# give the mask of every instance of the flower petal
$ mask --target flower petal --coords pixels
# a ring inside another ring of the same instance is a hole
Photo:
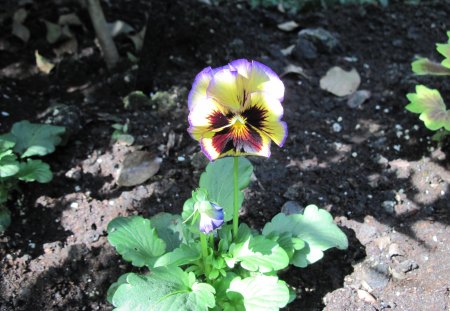
[[[283,115],[283,108],[280,102],[276,99],[263,92],[258,92],[250,94],[250,99],[247,103],[247,106],[243,112],[242,115],[251,126],[267,134],[277,145],[281,146],[283,145],[287,135],[287,127],[286,122],[280,121]]]
[[[208,132],[208,131],[215,130],[228,126],[228,120],[225,114],[223,114],[227,111],[223,111],[223,107],[219,105],[212,99],[208,98],[203,99],[198,101],[195,106],[191,109],[188,119],[190,126],[188,129],[188,131],[194,139],[199,140],[201,136]]]
[[[215,100],[226,109],[234,111],[238,111],[240,109],[241,103],[239,99],[242,95],[242,91],[239,91],[237,85],[237,79],[238,73],[229,69],[222,69],[215,73],[207,89],[207,95]]]
[[[204,136],[200,141],[201,149],[210,160],[215,160],[227,156],[257,155],[259,156],[270,157],[270,137],[263,132],[251,127],[249,127],[239,135],[233,134],[232,129],[229,127],[207,137]]]
[[[239,75],[245,78],[243,85],[247,93],[251,93],[261,91],[266,93],[279,100],[279,101],[283,101],[285,88],[283,82],[279,78],[277,74],[273,72],[270,68],[256,61],[249,61],[245,59],[239,59],[230,63],[230,67],[237,71]]]
[[[188,106],[190,110],[200,101],[207,97],[206,91],[209,84],[212,79],[213,75],[213,71],[210,66],[202,70],[196,77],[193,84],[192,88],[188,96]]]
[[[200,231],[204,232],[205,233],[209,233],[213,230],[221,226],[224,222],[224,218],[223,209],[219,206],[211,202],[207,202],[210,207],[208,210],[204,210],[203,212],[200,212],[200,220],[199,227]]]
[[[252,61],[251,69],[249,75],[248,87],[249,92],[262,91],[277,99],[281,102],[284,98],[284,94],[285,90],[283,82],[279,78],[277,74],[273,72],[270,68],[256,61]]]

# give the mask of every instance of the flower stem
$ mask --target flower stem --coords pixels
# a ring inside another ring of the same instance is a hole
[[[239,211],[238,196],[239,192],[238,177],[238,163],[239,159],[238,157],[234,157],[234,170],[233,174],[234,190],[234,201],[233,222],[233,236],[234,240],[236,238],[238,233],[239,219]]]
[[[202,257],[203,261],[205,275],[208,279],[208,277],[210,273],[210,267],[207,261],[208,253],[208,246],[207,235],[202,233],[200,233],[200,237],[202,253]]]

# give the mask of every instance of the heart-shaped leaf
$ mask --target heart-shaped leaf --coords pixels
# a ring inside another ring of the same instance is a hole
[[[196,282],[194,274],[185,272],[179,268],[173,267],[162,267],[154,268],[149,275],[138,275],[130,272],[126,277],[126,282],[121,283],[115,290],[113,294],[112,301],[116,311],[148,311],[153,310],[176,311],[206,311],[215,306],[215,300],[214,296],[215,290],[210,284]]]
[[[218,204],[224,211],[224,221],[230,221],[233,217],[233,208],[234,196],[233,175],[234,159],[230,157],[226,157],[209,163],[205,171],[200,178],[200,187],[206,189],[210,200]],[[253,167],[249,160],[243,157],[238,157],[238,183],[239,193],[238,198],[239,206],[241,206],[245,195],[241,191],[248,186],[253,171]]]

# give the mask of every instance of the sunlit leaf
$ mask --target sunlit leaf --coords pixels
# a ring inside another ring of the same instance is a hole
[[[245,237],[241,237],[243,231],[245,224],[242,224],[239,231],[238,238],[236,243],[231,244],[230,249],[231,258],[226,258],[227,264],[231,267],[233,267],[235,263],[239,262],[244,269],[251,271],[258,271],[264,273],[283,269],[289,265],[289,257],[282,247],[276,242],[266,238],[260,235],[256,236],[249,234],[250,230],[247,226],[244,230],[248,232]]]
[[[333,247],[345,250],[348,246],[348,241],[346,236],[337,225],[333,223],[333,219],[330,213],[325,210],[321,209],[314,205],[310,205],[305,208],[304,214],[298,214],[286,215],[282,213],[276,215],[271,222],[267,223],[263,230],[263,235],[269,236],[274,234],[279,235],[286,233],[292,234],[292,237],[300,239],[304,241],[306,245],[303,245],[296,240],[295,243],[297,249],[294,253],[291,263],[297,266],[302,267],[315,262],[323,257],[323,251]]]
[[[209,199],[223,208],[224,212],[224,221],[230,221],[233,217],[233,207],[234,197],[233,176],[234,158],[230,157],[226,157],[209,163],[205,171],[200,178],[200,187],[207,190]],[[238,186],[239,190],[238,200],[239,206],[241,206],[244,198],[242,190],[248,186],[253,170],[252,164],[245,157],[238,157]]]
[[[60,135],[62,135],[65,131],[64,127],[42,124],[35,124],[25,120],[14,124],[11,130],[10,134],[17,143],[14,147],[14,151],[20,154],[22,158],[38,155],[39,156],[43,156],[53,152],[55,148],[61,141]]]
[[[449,68],[450,70],[450,30],[449,32],[448,30],[447,35],[449,39],[447,43],[443,44],[439,44],[435,45],[437,46],[436,48],[439,53],[445,57],[441,64],[447,68]]]
[[[124,259],[131,262],[134,266],[141,267],[145,265],[151,267],[158,257],[165,253],[166,246],[164,241],[158,237],[156,231],[151,225],[150,220],[144,218],[139,216],[133,216],[131,217],[117,217],[108,224],[108,240],[116,249],[119,254],[121,254]]]
[[[193,273],[187,273],[177,267],[160,267],[152,269],[151,273],[147,275],[139,275],[132,273],[127,274],[126,278],[126,282],[121,281],[121,283],[115,290],[113,294],[112,301],[116,311],[151,311],[155,310],[174,311],[206,311],[215,306],[215,300],[214,296],[215,290],[211,285],[197,282]]]
[[[437,62],[434,62],[426,58],[420,58],[411,64],[413,72],[419,75],[450,75],[450,69]]]
[[[242,279],[239,277],[234,278],[229,287],[227,295],[234,293],[240,294],[246,311],[277,311],[288,303],[289,299],[289,291],[285,282],[281,281],[275,276],[256,275],[256,276],[249,277]],[[233,297],[234,301],[238,299]]]
[[[450,130],[450,112],[447,108],[438,90],[434,89],[430,89],[423,85],[416,85],[416,93],[411,93],[407,94],[407,97],[410,102],[405,108],[411,112],[420,114],[419,118],[423,121],[426,127],[431,130],[437,130],[443,127],[447,130]]]
[[[27,159],[27,162],[20,163],[20,170],[17,175],[20,180],[30,182],[36,181],[40,183],[47,183],[51,181],[53,177],[50,167],[48,164],[40,160]]]

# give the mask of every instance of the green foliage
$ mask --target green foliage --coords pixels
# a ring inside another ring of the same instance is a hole
[[[224,220],[228,221],[232,219],[233,215],[233,158],[229,157],[227,158],[223,158],[211,163],[207,166],[206,171],[200,176],[200,188],[206,189],[210,200],[216,203],[224,209]],[[239,157],[238,167],[239,173],[239,178],[238,182],[239,186],[239,206],[241,206],[244,199],[244,196],[241,190],[247,187],[250,182],[250,179],[253,172],[253,167],[247,159],[243,157]]]
[[[240,295],[237,297],[242,297],[240,302],[244,305],[246,311],[275,311],[285,306],[289,300],[289,290],[285,282],[281,281],[275,276],[257,275],[242,279],[239,277],[234,278],[230,284],[226,295],[233,297],[231,294],[235,293]],[[235,294],[234,301],[238,302]]]
[[[434,131],[443,129],[443,131],[437,133],[433,136],[433,140],[439,141],[445,138],[450,130],[450,110],[448,110],[439,91],[435,89],[430,89],[423,85],[416,85],[416,93],[410,93],[406,95],[409,101],[408,105],[405,107],[408,111],[419,114],[419,119],[422,120],[427,128]],[[412,68],[413,72],[419,75],[423,75],[446,76],[450,75],[450,31],[447,32],[448,39],[448,43],[436,44],[436,49],[440,54],[444,56],[444,60],[440,63],[435,62],[425,58],[420,58],[412,63]]]
[[[27,121],[22,121],[14,124],[10,132],[0,136],[0,210],[2,210],[0,217],[0,232],[4,231],[10,222],[10,218],[9,213],[3,205],[8,199],[10,192],[17,187],[18,181],[46,183],[52,181],[52,173],[49,165],[41,160],[29,158],[35,156],[44,156],[54,151],[56,145],[61,142],[61,135],[65,132],[65,128],[57,126],[42,124],[34,124]]]
[[[20,154],[22,159],[23,158],[34,156],[44,156],[55,151],[55,146],[61,142],[61,136],[65,131],[64,127],[42,124],[33,124],[26,120],[14,124],[10,133],[6,134],[5,139],[15,141],[14,152]]]
[[[136,216],[115,218],[108,226],[108,239],[124,259],[138,267],[147,266],[150,270],[150,274],[139,275],[134,273],[124,274],[109,288],[107,298],[117,310],[212,310],[242,311],[279,310],[296,297],[286,283],[278,278],[277,273],[292,264],[299,267],[305,267],[321,258],[324,251],[332,247],[344,249],[348,246],[346,235],[333,223],[331,214],[312,205],[306,208],[304,214],[290,215],[279,214],[268,224],[264,227],[263,234],[251,229],[245,224],[240,224],[237,235],[233,237],[232,225],[224,224],[215,230],[215,233],[205,234],[200,231],[198,206],[205,202],[212,202],[232,208],[233,186],[232,180],[233,158],[224,158],[209,164],[200,179],[200,188],[192,192],[192,197],[184,203],[182,216],[165,213],[157,214],[149,220]],[[242,190],[248,186],[254,168],[248,160],[239,158],[239,190],[241,205],[243,198]]]
[[[225,259],[228,266],[232,268],[239,262],[242,268],[249,271],[257,271],[264,273],[281,270],[287,267],[289,263],[289,257],[282,247],[276,242],[259,235],[253,236],[250,229],[247,225],[241,224],[236,242],[231,244],[229,250],[230,257]]]
[[[215,306],[215,301],[214,297],[215,289],[209,284],[197,282],[194,274],[185,272],[178,267],[161,267],[152,269],[151,273],[147,275],[139,275],[132,273],[128,273],[125,278],[119,279],[119,284],[115,285],[111,300],[117,311],[147,311],[152,310],[179,311],[206,310]]]
[[[111,126],[115,129],[114,130],[112,134],[112,140],[115,141],[122,143],[129,146],[133,144],[135,140],[133,136],[129,134],[128,133],[128,128],[129,120],[124,124],[116,123]]]
[[[419,119],[423,121],[426,127],[431,130],[437,130],[441,128],[445,128],[445,130],[450,131],[450,110],[448,110],[438,90],[434,89],[430,89],[423,85],[416,85],[416,93],[411,93],[407,94],[407,97],[410,102],[405,108],[409,111],[415,113],[420,114]]]
[[[150,220],[137,216],[131,217],[120,217],[116,218],[108,224],[108,240],[116,249],[119,254],[121,254],[124,259],[131,262],[135,266],[140,267],[145,266],[152,267],[156,259],[160,256],[165,253],[166,247],[166,243],[161,239],[158,236],[155,229],[151,225]]]
[[[281,244],[287,247],[287,252],[292,254],[290,263],[298,267],[304,267],[317,261],[323,257],[323,251],[333,247],[345,250],[348,246],[348,241],[345,235],[333,222],[333,218],[326,210],[320,209],[314,205],[310,205],[305,208],[304,214],[300,214],[286,215],[282,213],[276,215],[271,222],[266,224],[263,230],[263,235],[270,237],[280,237],[284,239],[291,236],[291,241],[285,241]]]

